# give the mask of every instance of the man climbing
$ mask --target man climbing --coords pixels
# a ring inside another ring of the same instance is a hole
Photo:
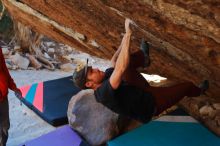
[[[16,85],[10,75],[5,63],[4,57],[2,53],[2,49],[0,47],[0,146],[6,146],[6,144],[8,137],[8,131],[10,126],[9,117],[9,108],[7,94],[8,96],[8,88],[9,88],[15,92],[16,96],[22,97],[21,96],[21,92],[16,86]]]
[[[133,118],[142,122],[147,122],[151,120],[152,116],[156,116],[179,101],[185,96],[192,97],[198,96],[205,92],[208,88],[208,81],[203,82],[200,87],[195,86],[192,82],[186,82],[182,83],[169,87],[151,87],[148,83],[143,77],[136,69],[140,67],[145,67],[150,64],[148,44],[142,40],[141,45],[141,49],[137,52],[130,55],[130,49],[129,49],[131,33],[130,25],[131,21],[128,19],[126,19],[125,24],[125,30],[126,32],[122,40],[120,47],[111,59],[112,67],[103,72],[98,69],[94,69],[87,65],[79,71],[74,73],[73,78],[76,85],[83,89],[90,88],[95,90],[95,94],[96,100],[104,105],[113,111],[121,115],[126,116]]]

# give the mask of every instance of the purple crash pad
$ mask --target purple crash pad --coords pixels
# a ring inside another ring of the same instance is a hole
[[[24,144],[20,145],[21,146],[89,146],[86,142],[81,139],[79,135],[75,132],[67,125],[65,125],[49,133],[39,137],[33,140],[29,141]]]

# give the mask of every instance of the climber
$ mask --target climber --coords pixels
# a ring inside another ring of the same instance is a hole
[[[21,92],[16,86],[16,85],[10,75],[5,63],[4,57],[2,53],[2,49],[0,47],[0,146],[6,146],[6,144],[8,137],[8,130],[10,126],[9,119],[9,108],[7,95],[8,93],[8,88],[9,88],[15,92],[15,95],[21,97]]]
[[[132,20],[126,19],[125,24],[125,34],[122,40],[121,44],[119,48],[113,56],[111,60],[112,64],[112,67],[103,72],[98,69],[94,69],[90,66],[88,66],[88,62],[81,70],[77,71],[73,74],[73,79],[75,84],[82,89],[90,88],[95,90],[94,95],[95,93],[96,100],[113,111],[121,115],[129,117],[140,121],[145,123],[149,121],[154,116],[156,116],[179,101],[185,96],[192,97],[198,96],[204,93],[208,89],[209,85],[207,79],[202,83],[200,87],[195,86],[192,82],[186,82],[175,85],[168,87],[156,87],[150,86],[146,80],[143,77],[137,70],[137,68],[150,66],[149,46],[143,39],[141,43],[141,48],[135,54],[130,54],[130,40],[132,32],[129,26]]]

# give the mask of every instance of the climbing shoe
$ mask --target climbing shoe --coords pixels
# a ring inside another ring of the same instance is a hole
[[[148,67],[150,64],[149,49],[149,45],[143,38],[141,41],[140,50],[143,52],[145,60],[144,61],[144,67]]]
[[[202,95],[206,95],[206,92],[209,88],[209,81],[208,80],[204,80],[199,86],[199,87],[201,90],[201,95],[204,94]]]

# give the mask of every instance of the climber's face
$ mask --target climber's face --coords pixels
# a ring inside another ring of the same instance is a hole
[[[105,74],[104,72],[99,70],[100,69],[95,68],[93,69],[92,67],[88,67],[87,73],[87,77],[85,85],[87,88],[95,89],[100,86],[104,78]]]

